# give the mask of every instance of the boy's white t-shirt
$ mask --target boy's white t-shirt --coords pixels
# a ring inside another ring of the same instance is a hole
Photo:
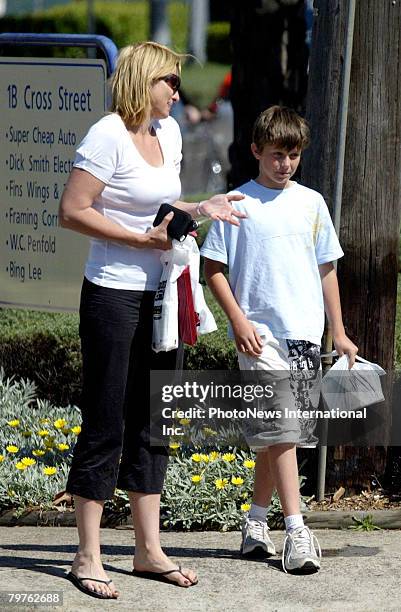
[[[104,117],[93,125],[77,149],[74,166],[85,170],[106,184],[101,194],[93,203],[93,207],[106,217],[134,232],[143,233],[151,227],[159,206],[164,202],[172,204],[181,196],[181,185],[179,176],[182,144],[180,130],[176,121],[172,117],[152,122],[163,153],[164,163],[162,167],[154,167],[147,163],[137,150],[119,114],[113,113]],[[162,268],[160,261],[161,249],[140,249],[109,240],[92,238],[85,270],[86,278],[96,284],[113,288],[136,290],[156,290],[160,279]]]
[[[252,180],[232,192],[245,195],[244,199],[234,203],[235,208],[247,214],[247,219],[241,219],[239,227],[219,221],[213,222],[200,253],[207,258],[227,264],[229,268],[229,283],[237,302],[248,319],[254,323],[260,334],[266,333],[266,326],[276,338],[301,339],[320,344],[324,328],[324,304],[318,265],[336,260],[343,255],[327,206],[322,196],[317,192],[294,182],[286,189],[278,190],[267,188]],[[231,328],[228,333],[233,337]]]

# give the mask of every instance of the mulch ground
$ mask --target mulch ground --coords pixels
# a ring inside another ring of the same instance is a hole
[[[401,495],[388,495],[383,490],[377,489],[373,491],[362,491],[359,495],[346,496],[342,487],[335,494],[327,495],[324,500],[318,502],[312,499],[307,503],[310,510],[320,511],[331,510],[340,510],[344,511],[353,510],[359,510],[363,511],[391,509],[401,508]]]

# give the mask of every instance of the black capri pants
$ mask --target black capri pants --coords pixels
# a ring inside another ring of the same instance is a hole
[[[152,349],[153,311],[154,291],[123,290],[99,286],[84,278],[81,295],[80,312],[80,332],[83,367],[83,385],[81,401],[82,427],[75,446],[66,488],[69,493],[95,500],[106,500],[112,497],[116,487],[124,490],[148,493],[161,493],[168,462],[167,448],[151,446],[150,439],[149,399],[150,393],[150,369],[174,370],[177,366],[177,351],[154,353]]]

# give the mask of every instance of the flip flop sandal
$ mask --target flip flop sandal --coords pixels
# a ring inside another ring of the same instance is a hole
[[[88,595],[96,598],[103,599],[116,599],[116,597],[98,593],[90,589],[81,583],[87,579],[95,582],[103,583],[107,585],[111,583],[112,579],[107,581],[93,578],[86,577],[80,578],[71,572],[67,573],[67,579],[69,579],[79,590]]]
[[[170,584],[180,587],[186,587],[178,583],[167,578],[168,575],[174,572],[179,572],[184,578],[190,582],[192,587],[198,583],[198,579],[194,582],[189,579],[182,571],[182,567],[180,564],[178,567],[167,571],[161,572],[145,571],[141,571],[134,569],[132,571],[132,575],[138,577]]]

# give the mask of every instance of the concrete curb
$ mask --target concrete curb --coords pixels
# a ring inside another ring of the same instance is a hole
[[[304,512],[305,523],[310,527],[316,529],[345,529],[355,524],[351,517],[363,518],[369,515],[372,517],[372,523],[378,527],[385,529],[401,529],[401,508],[397,509],[356,511],[328,511]]]
[[[401,507],[398,509],[355,511],[309,511],[304,512],[305,523],[310,527],[316,529],[346,529],[355,524],[351,517],[363,518],[371,514],[373,524],[383,529],[401,529]],[[75,514],[73,510],[69,509],[64,511],[54,510],[43,511],[37,510],[28,511],[16,517],[13,510],[6,511],[0,514],[0,526],[25,526],[76,527]],[[110,517],[102,520],[102,527],[117,527],[131,529],[132,524],[131,517],[121,523]]]

